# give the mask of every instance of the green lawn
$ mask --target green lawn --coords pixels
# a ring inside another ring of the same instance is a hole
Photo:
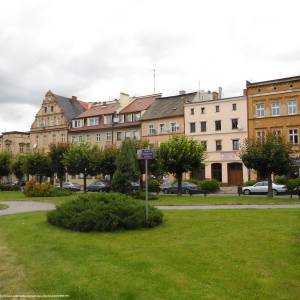
[[[149,230],[109,233],[77,233],[57,228],[46,223],[44,213],[33,213],[0,217],[0,293],[71,294],[70,299],[90,300],[95,299],[127,299],[146,300],[159,299],[190,299],[194,300],[205,299],[300,299],[300,209],[279,210],[175,211],[165,212],[165,222],[162,226]]]

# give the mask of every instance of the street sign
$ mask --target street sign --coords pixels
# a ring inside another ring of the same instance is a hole
[[[155,150],[151,149],[139,149],[137,152],[138,159],[145,159],[143,160],[154,159],[155,157]]]

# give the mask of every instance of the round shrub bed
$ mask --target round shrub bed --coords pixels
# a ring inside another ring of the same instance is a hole
[[[145,220],[145,210],[144,205],[141,201],[135,200],[128,196],[116,193],[98,193],[96,194],[87,194],[81,195],[76,199],[65,203],[57,207],[56,210],[50,211],[47,215],[48,222],[51,224],[72,230],[88,232],[89,231],[113,231],[127,229],[135,229],[155,227],[163,222],[163,216],[161,211],[149,205],[149,214],[148,221]]]

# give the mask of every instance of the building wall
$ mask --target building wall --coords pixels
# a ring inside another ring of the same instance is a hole
[[[3,133],[2,137],[0,140],[1,145],[0,148],[1,151],[7,151],[15,155],[22,153],[26,153],[30,152],[30,142],[29,133],[15,132],[5,132],[7,133]]]
[[[233,97],[235,98],[220,99],[212,101],[206,101],[188,104],[185,105],[185,135],[189,136],[201,142],[207,141],[206,142],[207,147],[205,165],[205,178],[212,179],[212,164],[219,163],[222,165],[222,183],[228,184],[228,164],[235,163],[243,163],[239,157],[239,150],[233,150],[233,140],[239,140],[240,146],[247,137],[247,106],[246,97]],[[243,181],[248,180],[248,172],[245,166],[242,166],[243,177]],[[238,119],[238,129],[232,129],[232,119]],[[215,131],[215,121],[221,121],[221,131]],[[216,150],[216,141],[221,140],[222,150]],[[206,132],[201,132],[201,122],[206,122]],[[195,132],[190,132],[190,123],[195,123]],[[233,104],[236,104],[236,110],[233,110]],[[216,106],[219,106],[219,112],[216,112]]]
[[[163,118],[152,120],[142,120],[141,135],[143,140],[148,140],[151,144],[155,144],[158,145],[162,142],[169,140],[174,134],[184,134],[184,117],[182,116],[176,116],[178,117]],[[171,125],[171,123],[177,123],[179,127],[178,128],[176,132],[172,132],[170,131]],[[157,134],[149,134],[149,125],[153,125],[153,128],[157,130]],[[162,133],[159,132],[160,124],[165,124],[166,132]]]

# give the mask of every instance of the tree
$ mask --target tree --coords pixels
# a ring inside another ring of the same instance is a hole
[[[1,153],[0,154],[0,178],[4,176],[7,176],[11,174],[11,170],[10,166],[11,162],[11,154],[8,152],[3,152]]]
[[[122,145],[120,152],[117,157],[116,162],[116,170],[113,176],[112,183],[112,189],[117,192],[124,193],[129,193],[131,190],[131,182],[137,180],[139,175],[137,158],[136,151],[135,147],[133,142],[129,140],[125,140]]]
[[[110,180],[111,182],[114,172],[115,174],[116,168],[116,159],[119,153],[119,149],[117,147],[113,146],[109,146],[104,148],[101,153],[100,173],[101,173],[104,175],[108,175],[110,176]]]
[[[62,188],[64,178],[67,170],[65,165],[63,162],[64,155],[68,150],[70,146],[68,146],[70,145],[65,143],[62,143],[58,144],[52,144],[50,145],[50,149],[49,156],[51,160],[52,168],[53,172],[56,173],[60,183],[60,187]]]
[[[48,155],[47,155],[43,152],[34,152],[26,155],[24,161],[24,169],[25,173],[33,176],[37,176],[40,183],[42,182],[42,179],[45,175],[45,177],[49,177],[53,174],[51,167],[51,161]]]
[[[26,156],[24,155],[19,155],[12,161],[11,166],[11,170],[12,172],[16,177],[20,182],[22,180],[25,174],[25,164]]]
[[[261,175],[268,180],[268,196],[273,197],[272,184],[272,174],[277,175],[282,175],[287,173],[289,169],[291,161],[290,159],[291,147],[289,144],[285,143],[283,139],[269,132],[264,140],[258,140],[254,141],[246,139],[242,148],[240,152],[240,156],[243,162],[247,168],[255,170]]]
[[[163,168],[168,172],[172,173],[176,178],[178,182],[178,194],[181,195],[182,193],[182,177],[183,173],[187,172],[199,167],[203,161],[205,157],[204,148],[200,143],[194,140],[188,138],[184,136],[174,136],[171,140],[161,143],[160,148],[159,146],[158,156],[162,163]]]
[[[72,144],[63,156],[63,162],[66,168],[68,173],[72,175],[83,174],[84,186],[84,192],[86,192],[86,179],[88,175],[92,176],[96,175],[99,169],[99,165],[101,162],[100,152],[98,148],[87,143],[80,144]]]

